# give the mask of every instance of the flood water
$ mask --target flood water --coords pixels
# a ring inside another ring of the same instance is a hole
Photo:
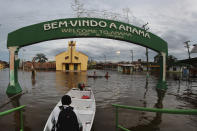
[[[171,109],[197,109],[197,82],[190,83],[186,81],[175,81],[176,75],[170,74],[168,75],[167,80],[168,89],[166,91],[155,89],[158,81],[158,76],[151,74],[146,82],[146,73],[135,73],[131,75],[122,74],[116,71],[103,70],[91,70],[87,72],[70,73],[62,72],[37,72],[35,80],[32,80],[31,76],[31,72],[27,72],[19,71],[19,82],[25,94],[17,97],[8,103],[9,99],[5,92],[9,82],[9,70],[0,70],[0,112],[22,105],[26,105],[24,113],[24,121],[25,131],[42,131],[50,113],[62,96],[72,88],[77,86],[78,82],[82,82],[89,86],[93,89],[96,101],[96,113],[93,126],[91,131],[115,131],[115,108],[110,104],[120,104],[133,106],[146,107],[170,108]],[[128,110],[126,109],[119,109],[119,123],[123,126],[133,131],[197,131],[197,116],[189,115],[177,115],[156,113],[152,113]],[[20,126],[19,115],[18,113],[13,113],[6,116],[0,117],[0,131],[18,131]],[[96,71],[97,75],[103,75],[108,71],[110,76],[108,79],[104,78],[99,78],[95,79],[91,78],[87,78],[87,74],[92,75],[94,71]]]

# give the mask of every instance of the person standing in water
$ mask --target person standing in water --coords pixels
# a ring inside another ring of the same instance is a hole
[[[109,77],[108,71],[107,73],[106,71],[105,77]]]
[[[94,76],[96,76],[96,71],[94,71]]]

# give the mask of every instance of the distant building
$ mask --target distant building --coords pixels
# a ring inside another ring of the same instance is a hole
[[[149,71],[159,71],[160,69],[160,65],[149,65],[151,64],[148,65]],[[143,71],[147,71],[147,65],[143,65]]]
[[[179,60],[177,61],[178,65],[180,63],[187,65],[185,64],[190,65],[194,67],[197,68],[197,57],[189,59]]]
[[[134,71],[141,71],[139,72],[143,71],[143,68],[142,63],[144,63],[140,60],[142,59],[138,59],[138,61],[133,61],[132,63],[134,66]]]
[[[117,68],[119,73],[120,72],[121,72],[125,74],[129,74],[133,72],[134,70],[135,65],[131,64],[118,64],[118,68]]]
[[[181,70],[182,68],[182,73],[184,73],[184,70],[187,69],[189,70],[191,78],[192,77],[197,77],[197,57],[188,59],[178,60],[175,64],[175,66],[180,66]]]
[[[3,69],[8,67],[8,63],[4,61],[2,61],[0,59],[0,69]]]
[[[168,73],[169,72],[177,72],[181,73],[183,68],[181,65],[173,65],[167,68]]]
[[[80,52],[77,52],[75,46],[76,46],[76,42],[70,41],[68,44],[68,51],[60,53],[61,54],[56,55],[55,59],[56,61],[56,70],[67,71],[87,71],[88,56]]]
[[[46,62],[42,63],[38,62],[33,62],[33,63],[29,61],[25,61],[27,62],[22,63],[21,67],[19,67],[25,70],[32,70],[33,66],[34,63],[34,68],[37,70],[55,70],[56,66],[55,62]]]

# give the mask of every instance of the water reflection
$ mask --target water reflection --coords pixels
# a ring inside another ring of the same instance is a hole
[[[35,86],[36,82],[36,75],[32,73],[31,80],[32,78],[32,86]]]
[[[158,81],[158,76],[153,74],[152,73],[146,82],[146,75],[142,73],[135,73],[131,75],[127,75],[119,73],[116,71],[112,71],[106,70],[109,72],[110,76],[108,80],[103,77],[95,80],[91,78],[87,79],[87,73],[92,74],[94,70],[91,70],[87,72],[37,72],[35,79],[35,85],[32,84],[31,72],[25,72],[23,73],[19,72],[19,79],[23,88],[27,86],[28,93],[26,93],[14,102],[2,107],[2,111],[9,109],[14,105],[14,107],[21,105],[27,105],[25,113],[25,131],[42,131],[48,117],[52,110],[59,100],[70,88],[77,87],[78,83],[84,83],[93,89],[96,101],[96,111],[93,130],[96,131],[108,131],[115,130],[115,117],[114,109],[110,104],[118,104],[148,107],[167,108],[181,108],[196,109],[196,87],[192,87],[197,84],[197,83],[193,81],[192,86],[188,87],[186,81],[175,81],[172,74],[168,80],[168,89],[166,94],[164,90],[155,89]],[[144,131],[152,131],[159,130],[168,131],[169,127],[173,130],[186,131],[184,130],[196,131],[196,119],[191,120],[191,117],[180,115],[163,115],[160,113],[153,113],[123,110],[119,112],[120,114],[120,122],[126,127],[130,127],[131,130]],[[0,103],[5,103],[7,97],[5,93],[9,79],[9,69],[8,71],[0,72]],[[14,125],[16,123],[16,116],[13,114],[7,116],[8,120],[6,122],[4,118],[0,119],[0,126],[4,128],[5,131],[9,131],[15,129]],[[97,74],[103,76],[107,71],[97,70]],[[189,92],[185,89],[191,89],[193,93],[188,96],[183,94]],[[31,87],[36,86],[36,89]],[[13,121],[10,117],[15,119]],[[130,118],[129,115],[133,115]],[[138,121],[140,117],[140,122]]]
[[[13,96],[8,94],[8,97],[10,97],[11,103],[13,108],[15,108],[20,106],[20,101],[21,95],[18,95],[14,97]],[[20,129],[20,111],[15,111],[13,117],[14,115],[14,122],[15,126],[13,127],[15,127],[15,131],[21,130]]]
[[[86,86],[87,82],[87,72],[56,72],[56,89],[60,91],[65,90],[65,86],[67,89],[76,88],[77,88],[78,83],[84,83]]]
[[[153,119],[147,124],[140,124],[136,126],[128,128],[132,131],[159,131],[160,129],[159,125],[162,123],[162,113],[155,113],[155,117],[153,117]],[[156,108],[163,108],[163,101],[166,91],[167,90],[158,89],[158,88],[156,89],[158,100],[157,98],[157,103],[153,106]],[[143,118],[139,121],[146,121],[147,119],[148,118],[144,116],[140,118]],[[146,104],[144,104],[144,107],[146,107]],[[147,82],[146,82],[147,84],[149,83]],[[142,114],[145,115],[145,114],[146,113]]]
[[[146,78],[145,89],[143,99],[143,107],[147,107],[147,102],[146,97],[148,90],[148,85],[149,81],[148,83],[149,80],[147,76]],[[146,112],[141,112],[141,116],[140,114],[141,117],[139,118],[139,122],[143,121],[143,119],[146,114]]]
[[[7,94],[8,98],[9,97],[11,105],[12,105],[12,108],[15,108],[21,106],[20,102],[21,96],[24,94],[22,93],[21,93],[17,95],[13,95]],[[21,127],[20,114],[20,110],[13,112],[14,116],[13,114],[14,119],[13,120],[15,121],[13,121],[15,129],[15,131],[19,131]],[[24,131],[25,130],[31,131],[31,128],[30,128],[26,126],[28,125],[24,124]],[[24,122],[25,124],[26,119],[24,111],[26,110],[23,110],[23,124]]]

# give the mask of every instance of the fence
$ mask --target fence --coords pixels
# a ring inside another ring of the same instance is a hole
[[[20,112],[20,131],[24,131],[23,118],[23,110],[21,109],[25,108],[25,105],[21,106],[5,111],[3,112],[0,112],[0,117],[7,115],[11,113],[19,110]]]
[[[116,104],[112,104],[112,107],[113,105],[116,109],[116,131],[118,131],[119,128],[125,131],[130,131],[130,130],[120,125],[119,126],[118,119],[118,108],[120,108],[132,110],[142,111],[153,112],[161,113],[174,114],[190,115],[197,115],[197,110],[193,109],[192,110],[176,109],[166,109],[150,108],[141,107],[129,106]]]

